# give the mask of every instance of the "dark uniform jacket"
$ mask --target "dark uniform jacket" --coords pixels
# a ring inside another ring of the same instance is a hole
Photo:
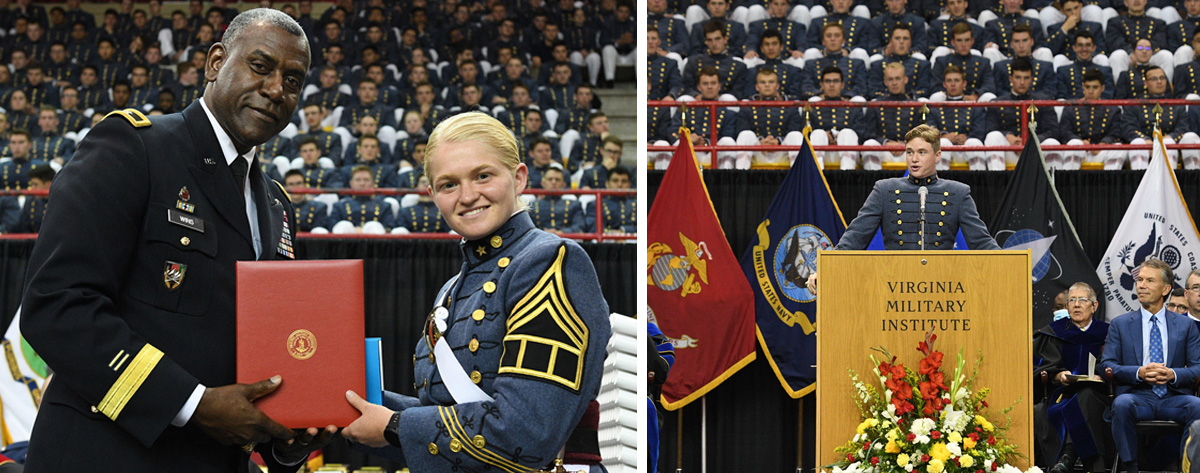
[[[711,130],[711,109],[707,107],[681,107],[678,113],[680,126],[688,128],[692,135],[701,135],[706,140],[713,141]],[[732,109],[719,106],[716,110],[716,138],[726,137],[735,138],[737,131],[737,115]]]
[[[1153,133],[1156,117],[1154,110],[1155,104],[1131,106],[1125,106],[1122,115],[1125,130],[1124,135],[1126,143],[1138,138],[1148,141],[1153,140]],[[1178,142],[1185,133],[1192,131],[1186,111],[1186,106],[1180,105],[1162,106],[1159,127],[1164,136],[1168,136]],[[1144,97],[1149,100],[1161,100],[1170,98],[1164,95],[1156,96],[1149,96]]]
[[[575,87],[570,85],[557,85],[550,84],[539,87],[539,98],[538,106],[543,110],[555,109],[558,110],[563,110],[569,107],[574,101]],[[677,66],[674,71],[678,72]]]
[[[998,18],[987,22],[985,28],[988,33],[988,40],[996,44],[1001,52],[1008,57],[1012,57],[1013,53],[1010,43],[1012,32],[1016,25],[1027,25],[1031,29],[1034,49],[1045,46],[1045,41],[1042,26],[1040,20],[1028,17],[1021,13],[1005,13],[999,15]],[[976,41],[976,45],[987,44]]]
[[[1144,14],[1137,17],[1122,15],[1109,19],[1105,32],[1105,40],[1110,52],[1118,50],[1124,50],[1132,55],[1136,42],[1140,39],[1149,39],[1153,46],[1160,47],[1167,45],[1166,40],[1166,23],[1161,19],[1149,17]]]
[[[360,195],[343,198],[334,205],[326,227],[331,229],[337,223],[344,220],[348,221],[356,227],[360,227],[371,221],[377,221],[389,230],[395,226],[395,219],[390,205],[384,202],[381,198],[364,195]]]
[[[822,73],[826,67],[835,66],[841,70],[844,86],[843,93],[848,96],[865,96],[869,93],[868,78],[869,72],[863,61],[845,56],[828,56],[806,61],[804,71],[804,81],[802,85],[806,96],[813,96],[821,94],[820,82]]]
[[[857,48],[861,48],[869,52],[878,43],[877,34],[870,20],[847,13],[836,13],[829,9],[829,15],[813,19],[808,32],[808,40],[811,45],[822,45],[822,28],[829,23],[840,23],[843,27],[845,43],[843,48],[850,50]]]
[[[347,177],[337,170],[323,167],[317,164],[311,165],[302,165],[299,169],[304,175],[306,186],[312,188],[342,188],[346,187],[347,181]]]
[[[976,49],[979,49],[988,42],[988,34],[984,27],[976,23],[974,20],[967,17],[959,18],[935,19],[931,21],[928,30],[927,50],[925,52],[927,56],[937,47],[942,46],[953,49],[952,43],[953,37],[952,31],[954,26],[959,23],[966,22],[971,26],[972,31],[972,35]]]
[[[746,71],[746,66],[740,61],[735,60],[727,54],[712,55],[708,54],[697,54],[690,57],[683,75],[683,83],[686,88],[696,88],[699,80],[699,72],[706,67],[712,67],[716,69],[721,83],[721,93],[739,94],[744,83]]]
[[[48,199],[43,197],[28,196],[20,213],[20,217],[13,233],[39,233],[45,215],[46,206]]]
[[[961,230],[970,250],[1000,250],[979,216],[968,185],[955,181],[940,179],[936,175],[920,179],[912,177],[884,179],[877,181],[857,217],[852,221],[836,246],[838,250],[865,250],[878,229],[882,232],[886,250],[921,250],[919,187],[926,186],[928,190],[925,213],[926,250],[953,249],[957,233]]]
[[[647,141],[652,144],[657,141],[661,140],[671,143],[678,139],[679,119],[679,114],[671,114],[671,107],[647,107]]]
[[[931,65],[928,61],[909,56],[901,56],[889,55],[872,64],[868,76],[868,89],[871,99],[889,95],[884,79],[884,67],[889,63],[899,62],[904,65],[908,80],[905,92],[916,97],[926,97],[930,94],[932,85],[930,75]]]
[[[1172,79],[1172,88],[1174,92],[1174,97],[1182,99],[1191,94],[1200,94],[1200,62],[1194,56],[1192,61],[1175,67]]]
[[[1006,134],[1021,135],[1021,112],[1020,107],[987,107],[985,127],[988,132],[997,131]],[[1038,107],[1037,114],[1029,119],[1036,119],[1036,132],[1040,141],[1051,139],[1059,136],[1057,115],[1053,107]],[[1044,94],[1027,92],[1018,96],[1010,91],[999,94],[996,100],[1003,101],[1054,100],[1049,96]]]
[[[760,139],[767,136],[772,136],[779,139],[781,143],[783,139],[789,132],[798,131],[802,128],[800,117],[796,107],[758,107],[742,106],[738,114],[738,132],[751,131]],[[790,100],[785,96],[778,96],[774,99],[768,99],[755,95],[750,99],[756,101],[765,101],[770,100],[785,101]]]
[[[1095,45],[1093,56],[1101,54],[1108,54],[1102,25],[1100,23],[1080,20],[1068,34],[1062,30],[1063,22],[1049,26],[1046,45],[1053,55],[1064,54],[1070,61],[1075,61],[1077,56],[1073,48],[1076,33],[1080,31],[1086,31],[1091,34]]]
[[[604,196],[601,200],[588,206],[584,219],[585,232],[602,232],[606,230],[615,230],[627,233],[637,233],[636,208],[637,204],[635,196]],[[603,201],[602,229],[596,229],[596,209]]]
[[[757,73],[760,69],[765,68],[772,70],[776,73],[780,91],[792,98],[803,97],[805,78],[802,69],[783,62],[780,58],[770,59],[763,58],[765,62],[746,72],[742,90],[737,97],[750,97],[756,94]]]
[[[869,139],[874,139],[881,144],[888,140],[904,142],[906,133],[919,125],[925,123],[925,116],[920,107],[888,108],[864,108],[864,124],[863,128],[866,135],[859,138],[864,142]],[[894,95],[890,94],[871,100],[885,102],[906,102],[915,100],[911,95]]]
[[[341,171],[341,175],[348,181],[353,179],[353,168],[362,165],[366,165],[370,167],[373,180],[377,188],[390,188],[397,187],[398,172],[396,167],[390,164],[384,163],[378,159],[372,163],[361,162],[344,166]]]
[[[957,133],[966,135],[970,138],[983,140],[986,135],[985,109],[978,107],[932,107],[928,116],[929,124],[943,133]],[[959,99],[950,99],[947,101],[963,101]]]
[[[1056,75],[1058,82],[1058,98],[1069,99],[1083,99],[1083,77],[1088,70],[1095,69],[1100,71],[1104,77],[1104,90],[1101,95],[1102,99],[1112,99],[1115,92],[1111,68],[1107,66],[1101,66],[1091,62],[1082,63],[1077,61],[1057,68]]]
[[[1122,127],[1120,106],[1069,106],[1064,109],[1059,121],[1062,144],[1074,139],[1086,140],[1093,144],[1110,144],[1118,142],[1122,138],[1124,131]]]
[[[568,233],[575,233],[580,232],[585,228],[580,203],[574,200],[569,200],[557,195],[545,195],[534,201],[530,206],[529,213],[535,224],[539,229],[546,230],[552,229]]]
[[[696,57],[707,53],[705,41],[704,28],[707,23],[714,21],[721,21],[724,23],[726,30],[728,53],[739,56],[744,55],[747,35],[743,24],[737,21],[732,21],[727,18],[723,19],[714,18],[709,20],[698,23],[692,26],[689,48],[690,46],[689,56]]]
[[[1129,69],[1116,78],[1117,84],[1113,99],[1137,99],[1146,98],[1147,94],[1147,89],[1143,74],[1153,65],[1149,64],[1139,64],[1133,63]]]
[[[678,53],[682,56],[688,55],[690,51],[690,43],[688,35],[688,31],[683,20],[668,15],[656,14],[650,13],[648,27],[657,29],[660,35],[661,43],[661,47],[669,51]]]
[[[296,207],[297,219],[296,230],[300,232],[311,232],[314,227],[323,227],[327,224],[328,214],[328,207],[324,202],[313,200],[307,200],[300,204]]]
[[[752,51],[756,52],[763,35],[768,30],[778,31],[781,35],[785,55],[790,55],[789,51],[803,51],[808,48],[807,33],[806,26],[786,18],[770,18],[750,23],[749,33],[746,45],[747,52]]]
[[[868,52],[872,54],[882,54],[888,45],[894,26],[898,24],[904,24],[909,26],[912,40],[911,51],[924,51],[928,49],[929,36],[927,32],[927,23],[922,17],[906,12],[898,16],[888,12],[881,13],[870,21],[876,34],[877,41]]]
[[[25,159],[12,159],[0,164],[0,183],[4,188],[4,190],[24,190],[28,188],[28,175],[31,169],[40,165],[46,164],[46,161],[40,160],[33,160],[28,157]]]
[[[438,209],[433,201],[420,201],[413,205],[399,210],[396,225],[398,227],[403,227],[414,233],[439,233],[448,232],[450,229],[442,217]]]
[[[437,301],[448,301],[447,329],[437,343],[447,343],[464,372],[494,401],[456,403],[443,382],[427,338],[418,343],[414,355],[415,398],[388,392],[384,393],[384,406],[402,413],[397,431],[401,445],[372,451],[403,462],[414,471],[448,471],[453,468],[475,471],[525,471],[548,466],[571,436],[574,429],[598,393],[607,343],[611,335],[608,310],[589,257],[578,244],[537,230],[526,212],[519,212],[489,237],[461,243],[464,262],[459,275],[441,288]]]
[[[647,71],[650,88],[648,96],[649,100],[659,100],[666,97],[676,98],[683,89],[682,79],[676,60],[667,57],[655,55],[648,57]],[[574,100],[572,96],[570,101],[573,105]],[[560,109],[560,113],[566,111]]]
[[[1185,16],[1181,21],[1175,22],[1167,25],[1167,43],[1166,48],[1173,51],[1184,45],[1191,46],[1194,31],[1200,24],[1200,18],[1190,18]],[[1187,15],[1186,9],[1179,9],[1180,14]]]
[[[249,456],[237,446],[222,446],[191,425],[180,428],[170,424],[199,383],[211,387],[235,383],[235,261],[257,259],[245,208],[208,118],[198,103],[179,113],[147,119],[139,113],[111,116],[99,124],[80,145],[76,158],[54,178],[54,189],[29,266],[21,327],[22,334],[55,371],[55,387],[45,393],[30,442],[27,469],[45,471],[96,470],[96,458],[120,458],[120,471],[248,472]],[[262,261],[290,257],[293,238],[284,221],[294,219],[287,194],[252,165],[249,172],[250,189],[257,209]],[[274,460],[268,443],[257,448],[269,462]]]
[[[337,163],[343,155],[343,144],[341,141],[341,136],[330,131],[319,130],[314,132],[310,130],[309,132],[298,132],[292,139],[292,148],[298,156],[304,138],[310,136],[315,137],[322,156],[332,159]]]
[[[1056,76],[1052,63],[1035,59],[1029,58],[1033,68],[1030,91],[1043,94],[1053,99],[1059,97],[1061,93],[1058,89],[1059,82]],[[993,64],[993,72],[994,78],[993,83],[996,88],[994,92],[999,97],[999,91],[1007,90],[1011,88],[1010,80],[1012,59],[1007,59]]]
[[[947,55],[938,57],[934,65],[930,81],[933,88],[931,92],[944,91],[943,82],[945,71],[949,65],[953,64],[963,70],[967,93],[980,94],[997,91],[990,61],[984,57],[971,54],[961,56],[953,52]]]
[[[61,136],[42,136],[33,140],[32,147],[30,151],[31,159],[36,160],[49,161],[55,158],[62,158],[64,162],[69,161],[73,155],[75,150],[75,141]]]
[[[831,131],[836,130],[851,129],[855,131],[861,141],[867,132],[863,128],[863,109],[859,107],[814,107],[810,109],[803,109],[799,112],[802,128],[806,125],[815,130]],[[833,98],[822,97],[822,101],[847,100],[847,97]]]

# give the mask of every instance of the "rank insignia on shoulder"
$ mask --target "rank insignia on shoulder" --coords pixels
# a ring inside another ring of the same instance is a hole
[[[186,264],[179,263],[171,261],[166,261],[164,271],[164,282],[167,289],[172,291],[178,288],[181,284],[185,276],[187,268]]]
[[[111,112],[104,116],[105,119],[114,115],[117,115],[129,121],[135,128],[148,127],[152,124],[148,118],[139,110],[132,108],[128,108],[123,110],[116,110]]]

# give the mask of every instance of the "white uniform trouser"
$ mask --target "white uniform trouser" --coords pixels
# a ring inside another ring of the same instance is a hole
[[[1054,56],[1052,63],[1056,71],[1060,67],[1072,64],[1074,62],[1062,54]],[[1107,55],[1103,54],[1098,54],[1093,57],[1093,63],[1100,66],[1110,66],[1110,61]]]
[[[825,163],[832,164],[840,161],[840,169],[845,170],[851,170],[856,169],[859,158],[859,153],[855,151],[826,152],[817,151],[818,161],[823,170]],[[836,144],[842,146],[853,146],[859,144],[859,138],[856,132],[852,129],[843,129],[836,131],[835,135]],[[810,143],[814,146],[822,146],[830,144],[825,130],[813,130],[810,135]]]
[[[849,58],[862,60],[865,64],[870,60],[870,56],[864,48],[855,48],[849,51]],[[822,49],[816,48],[810,48],[805,50],[803,55],[806,62],[824,57]]]
[[[999,18],[992,10],[984,10],[979,13],[977,20],[979,25],[986,25],[989,21]],[[1039,19],[1039,11],[1030,8],[1023,13],[1024,16],[1035,19]]]
[[[862,153],[863,170],[877,170],[881,169],[881,163],[884,162],[894,163],[898,162],[902,163],[905,162],[905,156],[903,152],[898,156],[893,156],[890,151],[868,151]],[[869,146],[882,146],[882,143],[874,139],[869,139],[863,144]]]
[[[948,47],[944,46],[938,46],[930,53],[929,60],[930,64],[934,64],[938,58],[954,53],[954,50]],[[979,49],[972,49],[971,54],[975,56],[983,56]]]
[[[1102,150],[1097,154],[1093,155],[1090,151],[1083,150],[1079,151],[1069,151],[1063,154],[1063,158],[1061,163],[1061,167],[1054,167],[1057,169],[1072,170],[1079,170],[1083,162],[1092,163],[1104,163],[1106,169],[1120,169],[1128,159],[1128,152],[1120,150]],[[1082,139],[1073,139],[1068,141],[1067,145],[1072,146],[1080,146],[1085,144]],[[1109,163],[1112,163],[1113,167],[1109,167]],[[1048,159],[1046,164],[1051,165]]]
[[[717,153],[718,159],[718,168],[723,169],[734,169],[737,157],[737,153],[732,151],[720,151]],[[655,170],[664,170],[668,168],[672,156],[672,152],[656,152],[650,158],[654,160]],[[695,155],[701,166],[708,167],[711,162],[711,151],[702,151],[696,150]],[[733,146],[737,144],[733,138],[727,137],[720,137],[717,143],[718,146]],[[655,146],[678,146],[678,141],[669,144],[664,140],[659,140],[654,143]]]
[[[580,51],[570,52],[569,58],[571,63],[581,67],[586,66],[587,67],[591,84],[596,84],[598,80],[601,69],[601,55],[593,51],[588,53],[586,57]]]
[[[950,152],[945,149],[953,144],[947,138],[940,139],[942,150],[941,159],[936,166],[937,170],[949,170],[951,163],[967,163],[970,170],[987,170],[984,153],[976,151],[968,152]],[[965,146],[982,146],[983,144],[979,139],[969,138],[962,144]]]
[[[630,66],[634,65],[637,57],[637,48],[632,49],[629,53],[623,55],[619,54],[615,46],[611,45],[607,45],[602,48],[602,53],[605,78],[609,81],[615,80],[616,66],[621,65]]]
[[[983,49],[983,56],[988,59],[992,65],[1007,59],[1011,59],[1010,57],[1006,56],[1000,51],[998,47],[992,47]],[[1031,55],[1035,59],[1048,62],[1053,61],[1053,54],[1047,47],[1042,47],[1034,50]]]
[[[1089,5],[1083,7],[1081,11],[1081,20],[1099,23],[1102,27],[1102,31],[1106,30],[1108,20],[1119,15],[1117,11],[1111,7],[1102,9],[1096,5]],[[1048,6],[1039,11],[1039,17],[1044,29],[1066,20],[1066,16],[1054,6]],[[1043,32],[1048,36],[1048,30]]]
[[[387,233],[385,228],[379,221],[370,221],[363,224],[361,233],[368,234],[383,234]],[[338,234],[356,233],[354,225],[351,222],[343,220],[335,224],[331,233]]]
[[[1167,149],[1167,155],[1172,169],[1177,167],[1179,152],[1182,150],[1184,169],[1200,169],[1200,149],[1193,149],[1177,150]],[[1129,152],[1130,167],[1134,170],[1141,170],[1148,167],[1151,150],[1136,149]],[[1178,143],[1183,144],[1195,144],[1200,143],[1200,136],[1193,132],[1184,133]],[[1172,137],[1164,134],[1164,145],[1172,145],[1177,143]],[[1141,138],[1132,140],[1130,144],[1145,145],[1148,141]],[[1110,169],[1107,162],[1106,169]],[[1114,167],[1113,169],[1120,169],[1120,167]]]
[[[777,164],[786,163],[791,164],[799,153],[798,151],[780,152],[762,152],[738,151],[735,165],[736,169],[749,169],[752,164]],[[761,141],[752,130],[746,130],[739,134],[736,141],[738,145],[760,145]],[[793,131],[786,134],[781,142],[781,145],[798,146],[803,144],[803,134],[798,131]]]
[[[1118,77],[1122,74],[1130,69],[1131,61],[1129,53],[1123,50],[1110,51],[1109,58],[1109,62],[1114,78]],[[1169,81],[1173,80],[1174,64],[1175,60],[1174,52],[1166,50],[1160,50],[1151,57],[1148,63],[1161,67],[1166,75]]]
[[[1019,153],[1010,151],[987,151],[986,156],[987,170],[1005,170],[1008,165],[1016,165],[1019,158]],[[1005,132],[993,131],[986,135],[984,144],[987,146],[1010,146]],[[1052,163],[1060,164],[1063,159],[1062,151],[1046,151],[1044,155],[1048,166]],[[1051,138],[1041,142],[1042,145],[1056,145],[1061,144],[1055,139]]]

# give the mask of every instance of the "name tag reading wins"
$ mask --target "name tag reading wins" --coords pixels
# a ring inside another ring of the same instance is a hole
[[[204,234],[204,221],[201,219],[174,209],[168,209],[168,220],[172,223]]]

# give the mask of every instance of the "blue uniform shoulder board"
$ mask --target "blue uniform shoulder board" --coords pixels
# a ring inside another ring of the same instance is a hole
[[[118,115],[124,118],[132,124],[135,128],[148,127],[153,123],[139,110],[132,108],[121,110],[115,110],[105,115],[105,119],[114,115]]]
[[[507,321],[508,332],[503,339],[504,349],[498,373],[538,379],[559,385],[575,393],[579,392],[583,382],[583,363],[588,346],[589,329],[574,308],[565,289],[564,270],[567,248],[560,244],[554,261],[530,291],[517,303]]]
[[[286,189],[283,184],[276,180],[272,179],[271,180],[279,189],[282,192],[289,202],[293,202],[290,195]]]

